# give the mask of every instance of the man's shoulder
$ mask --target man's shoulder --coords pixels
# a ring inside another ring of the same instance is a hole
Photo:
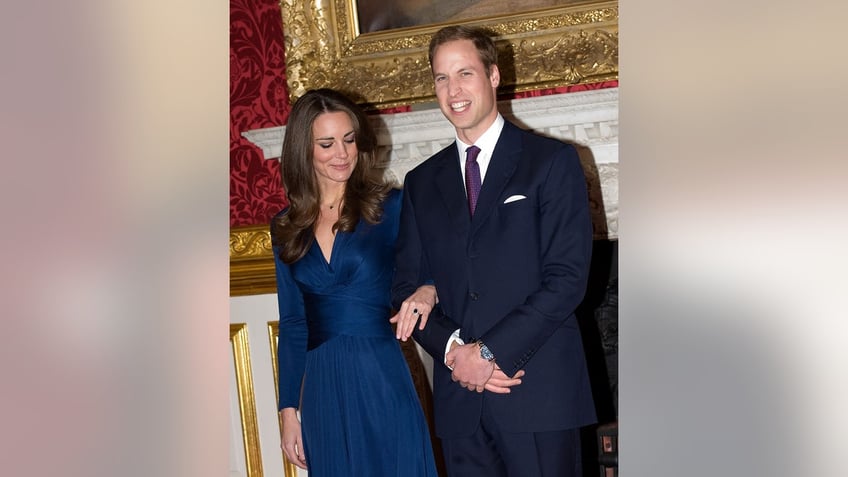
[[[439,151],[429,157],[412,169],[409,173],[414,176],[423,174],[426,175],[443,166],[446,161],[455,160],[456,142],[451,142],[451,143]]]
[[[456,141],[452,141],[452,142],[425,160],[422,164],[429,164],[433,166],[441,162],[441,161],[455,157],[456,149]]]
[[[525,129],[515,124],[506,120],[502,134],[520,136],[523,141],[527,142],[552,145],[570,145],[570,144],[562,140],[545,134],[532,129]]]
[[[536,131],[522,128],[507,121],[501,136],[507,138],[508,143],[515,145],[521,144],[521,149],[535,156],[540,156],[544,157],[565,155],[569,156],[578,154],[574,144],[557,138],[552,137]]]

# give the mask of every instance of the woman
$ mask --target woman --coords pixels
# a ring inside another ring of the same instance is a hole
[[[394,246],[398,228],[401,194],[382,181],[383,171],[376,166],[376,137],[362,111],[348,98],[332,89],[311,90],[295,102],[290,114],[282,154],[282,179],[290,205],[273,220],[272,227],[280,317],[278,355],[282,447],[287,459],[316,477],[349,475],[437,477],[429,433],[410,373],[389,322]],[[430,310],[435,303],[435,289],[429,286],[415,294],[429,298],[421,307]]]

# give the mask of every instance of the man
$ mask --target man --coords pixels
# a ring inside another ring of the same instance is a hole
[[[457,140],[406,175],[392,299],[400,312],[391,320],[398,323],[398,337],[405,340],[410,334],[435,358],[434,381],[435,425],[450,476],[580,476],[581,472],[579,428],[596,422],[581,338],[574,312],[585,292],[591,253],[591,225],[585,181],[576,151],[572,146],[528,132],[504,120],[497,109],[496,90],[500,80],[495,44],[484,31],[463,26],[446,26],[431,39],[429,56],[439,108],[454,126]],[[478,155],[467,158],[466,150],[473,145],[480,149]]]

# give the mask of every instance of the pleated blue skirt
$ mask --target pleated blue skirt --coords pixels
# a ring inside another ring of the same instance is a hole
[[[429,432],[407,365],[398,342],[392,337],[368,337],[340,335],[327,341],[307,353],[301,410],[304,447],[310,477],[437,477]]]

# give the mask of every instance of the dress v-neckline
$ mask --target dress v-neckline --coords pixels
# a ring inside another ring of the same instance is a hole
[[[333,258],[336,254],[336,244],[339,238],[339,232],[337,231],[333,237],[332,243],[330,247],[330,257],[328,258],[324,252],[324,250],[321,245],[317,239],[315,239],[315,244],[318,253],[327,267],[332,268],[331,266]]]

